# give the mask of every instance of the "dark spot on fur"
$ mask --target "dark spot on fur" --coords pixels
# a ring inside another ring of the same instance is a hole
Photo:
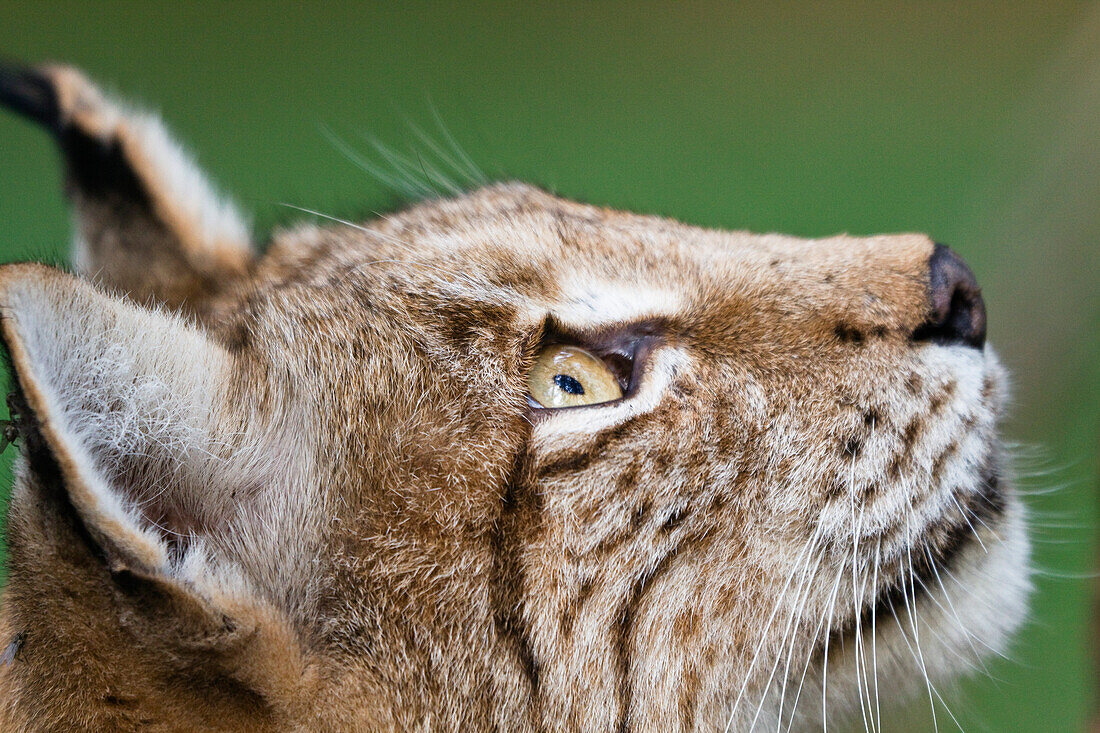
[[[872,481],[865,486],[862,493],[862,501],[864,504],[868,504],[874,501],[878,496],[881,486],[880,482]]]
[[[947,448],[940,453],[935,459],[931,468],[931,474],[934,479],[938,479],[948,459],[958,450],[959,446],[958,441],[952,441]]]
[[[881,414],[879,410],[875,408],[869,408],[863,412],[863,423],[869,430],[883,425],[883,422]]]
[[[616,487],[620,492],[624,492],[634,488],[639,469],[637,464],[631,464],[625,469],[619,475],[616,479]]]
[[[466,346],[483,339],[495,339],[497,334],[507,331],[507,326],[516,320],[516,311],[513,307],[470,300],[465,300],[448,304],[445,310],[436,314],[441,320],[441,335],[452,345]]]
[[[928,411],[930,415],[935,415],[939,413],[948,402],[954,394],[957,388],[957,382],[951,381],[944,386],[942,390],[933,396],[929,403]]]
[[[667,471],[668,467],[674,463],[675,456],[673,452],[664,447],[661,447],[654,450],[650,457],[653,468],[656,472],[662,472]]]
[[[847,485],[838,477],[834,476],[826,482],[824,489],[825,497],[830,501],[838,501],[847,495]]]
[[[499,515],[489,539],[493,561],[491,595],[494,628],[503,645],[511,654],[513,662],[528,683],[532,694],[539,695],[540,667],[532,647],[530,631],[523,615],[519,610],[521,602],[520,594],[526,585],[526,571],[520,559],[520,545],[524,527],[541,515],[541,504],[536,492],[522,491],[515,480],[525,471],[521,461],[516,461],[501,506]]]
[[[676,507],[669,515],[664,522],[661,528],[662,532],[668,533],[674,530],[683,523],[688,514],[687,509],[682,507]]]
[[[834,282],[835,278],[835,276],[831,273],[829,273],[824,276],[824,281],[826,284],[830,284]]]
[[[919,393],[923,387],[923,380],[921,376],[915,372],[911,372],[908,376],[905,383],[906,388],[911,395],[915,395]]]
[[[853,435],[847,439],[844,445],[843,451],[845,455],[851,458],[855,458],[860,455],[864,446],[863,439],[858,436]]]
[[[593,461],[606,456],[607,448],[639,427],[644,421],[636,420],[631,422],[621,424],[605,431],[595,438],[588,448],[573,452],[571,451],[560,457],[552,459],[541,467],[538,472],[541,479],[564,473],[573,473],[587,468]]]
[[[248,348],[252,342],[252,332],[246,320],[242,320],[227,330],[224,338],[225,346],[231,351],[240,351]]]
[[[838,323],[834,329],[834,334],[838,340],[844,343],[849,343],[857,345],[863,343],[864,339],[864,334],[856,328],[846,323]]]
[[[911,452],[924,426],[921,416],[916,416],[906,426],[901,436],[904,449],[907,454]]]
[[[904,463],[904,454],[899,454],[893,456],[887,468],[887,475],[889,479],[896,480],[900,475],[903,463]]]
[[[576,619],[580,614],[585,604],[590,597],[594,589],[594,585],[589,579],[585,579],[581,584],[577,594],[571,603],[569,603],[564,612],[561,621],[561,633],[565,638],[571,637]]]
[[[992,396],[995,388],[995,384],[992,376],[987,374],[983,381],[980,394],[983,402],[989,402]]]

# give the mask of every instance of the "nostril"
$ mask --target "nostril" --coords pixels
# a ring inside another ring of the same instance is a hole
[[[980,348],[984,345],[986,334],[986,313],[980,287],[971,269],[960,257],[945,245],[936,244],[929,262],[929,308],[926,320],[913,333],[913,340],[943,343],[960,343]]]

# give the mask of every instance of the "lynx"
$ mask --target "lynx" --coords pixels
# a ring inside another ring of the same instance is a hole
[[[76,225],[73,274],[35,263],[0,267],[1,328],[13,375],[11,434],[20,448],[7,525],[9,577],[0,614],[0,729],[15,730],[452,730],[547,731],[802,730],[846,722],[878,730],[883,711],[916,694],[938,702],[947,683],[1005,645],[1025,614],[1029,580],[1025,511],[1011,483],[997,430],[1006,378],[985,338],[985,310],[974,274],[954,252],[917,234],[819,239],[718,231],[567,201],[525,184],[499,183],[361,223],[335,220],[277,231],[260,250],[234,208],[219,197],[154,118],[111,101],[72,68],[49,66],[0,72],[0,101],[50,130],[61,149]]]

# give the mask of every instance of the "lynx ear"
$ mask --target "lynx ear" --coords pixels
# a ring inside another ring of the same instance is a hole
[[[154,312],[105,295],[80,279],[40,265],[11,265],[0,268],[0,327],[25,401],[28,438],[46,449],[72,506],[93,539],[115,563],[148,573],[169,574],[175,539],[185,537],[205,521],[204,513],[222,511],[196,488],[196,479],[217,469],[212,426],[229,365],[230,355],[177,316]]]
[[[249,233],[233,207],[217,197],[195,165],[170,138],[156,117],[127,110],[104,97],[79,71],[58,65],[30,69],[0,66],[0,102],[52,131],[65,159],[69,192],[79,228],[72,257],[78,269],[142,302],[155,302],[200,314],[211,298],[230,286],[247,272],[253,259]]]

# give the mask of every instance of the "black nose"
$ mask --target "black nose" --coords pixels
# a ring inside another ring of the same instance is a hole
[[[979,348],[983,347],[986,336],[986,313],[980,287],[971,269],[960,257],[945,245],[936,244],[929,262],[929,308],[926,321],[913,332],[913,340],[925,340],[946,344],[964,344]]]

